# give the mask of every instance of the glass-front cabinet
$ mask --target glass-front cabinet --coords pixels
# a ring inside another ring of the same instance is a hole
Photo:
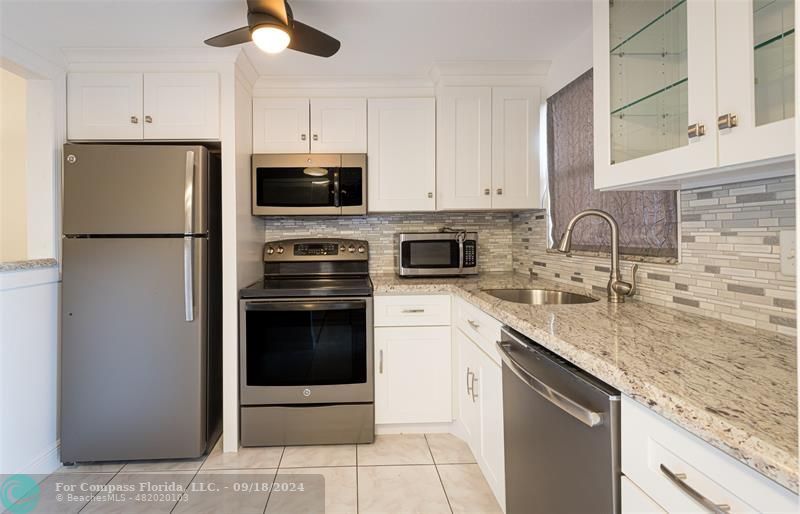
[[[722,166],[746,167],[757,161],[786,159],[793,153],[794,79],[794,0],[594,0],[594,78],[595,188],[608,189],[680,188],[698,182],[694,179],[702,174],[706,183],[726,181]],[[759,178],[737,170],[736,179]]]
[[[736,165],[744,162],[780,158],[794,152],[795,53],[795,0],[717,0],[717,17],[718,85],[720,166]]]

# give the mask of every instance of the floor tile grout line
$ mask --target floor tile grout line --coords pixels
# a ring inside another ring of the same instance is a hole
[[[273,477],[268,495],[263,509],[262,514],[266,514],[269,503],[277,477],[280,472],[280,466],[284,455],[286,450],[286,446],[283,446],[281,452],[277,466],[275,469],[275,473]]]
[[[122,466],[117,472],[113,473],[113,476],[107,481],[103,484],[103,488],[101,488],[101,491],[98,491],[92,494],[90,499],[79,509],[78,513],[82,512],[94,499],[102,490],[104,488],[121,472],[122,468]]]
[[[431,453],[431,457],[434,462],[434,468],[436,472],[438,478],[443,491],[451,513],[454,513],[447,491],[446,487],[444,485],[443,481],[439,472],[438,466],[431,450],[429,440],[428,442],[427,434],[423,434],[429,451]]]
[[[355,444],[356,462],[356,514],[359,514],[359,505],[360,501],[359,494],[359,472],[358,449],[358,443],[356,446]],[[373,438],[373,444],[375,439]]]

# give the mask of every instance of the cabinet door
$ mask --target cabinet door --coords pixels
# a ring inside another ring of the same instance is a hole
[[[621,477],[621,510],[622,514],[665,514],[666,512],[631,481],[626,476]]]
[[[367,149],[367,103],[365,98],[316,98],[311,100],[311,152],[316,153],[365,153]]]
[[[377,424],[452,422],[451,369],[451,336],[450,327],[412,327],[390,328],[381,327],[375,329],[376,366],[375,371],[375,420]]]
[[[304,98],[300,99],[290,98],[253,98],[253,153],[309,153],[310,149],[309,132],[309,100]]]
[[[539,184],[539,127],[540,89],[536,87],[500,87],[492,89],[492,209],[536,209],[542,207]]]
[[[68,140],[137,140],[143,138],[143,78],[141,73],[71,73],[68,75],[67,100]]]
[[[721,166],[738,164],[770,158],[791,156],[794,152],[794,113],[795,107],[794,58],[795,48],[794,21],[795,0],[729,0],[716,2],[718,29],[717,33],[718,87],[719,116],[731,114],[737,117],[737,127],[719,131],[719,162]]]
[[[467,442],[474,455],[478,456],[480,451],[480,407],[477,401],[479,393],[475,388],[480,379],[477,361],[478,350],[474,343],[462,332],[456,328],[454,335],[454,339],[457,346],[458,359],[456,384],[459,413],[459,418],[464,428]]]
[[[491,87],[446,87],[438,94],[437,115],[437,201],[439,210],[459,210],[490,209],[492,205],[492,97]]]
[[[397,99],[373,99],[369,100],[368,177],[368,211],[377,212],[434,211],[437,204],[434,195],[436,183],[436,127],[435,99],[431,98],[401,98]]]
[[[144,139],[190,140],[219,139],[220,109],[219,78],[217,73],[145,73],[144,78]]]
[[[480,463],[482,470],[500,505],[505,505],[505,470],[504,447],[502,385],[502,375],[500,366],[483,353],[479,352],[480,361],[479,370],[478,394],[480,403]]]
[[[714,168],[717,164],[715,41],[715,2],[707,0],[669,1],[629,0],[610,3],[606,0],[594,0],[594,144],[595,188],[610,189],[665,180],[690,172]],[[689,138],[689,125],[703,125],[706,135]]]

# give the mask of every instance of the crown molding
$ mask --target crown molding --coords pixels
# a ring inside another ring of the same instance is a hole
[[[478,60],[476,61],[445,61],[434,63],[428,74],[437,86],[474,86],[521,85],[541,85],[546,81],[552,61],[546,60]]]
[[[171,64],[177,63],[188,64],[235,64],[241,50],[232,46],[231,48],[77,48],[66,48],[62,50],[69,65],[88,64]]]
[[[240,49],[235,62],[235,70],[236,76],[246,83],[252,91],[259,78],[258,72],[251,60],[248,56],[247,53]]]
[[[64,63],[56,63],[43,57],[38,53],[23,46],[5,36],[0,36],[0,66],[10,71],[27,79],[51,79],[64,74],[66,70]]]

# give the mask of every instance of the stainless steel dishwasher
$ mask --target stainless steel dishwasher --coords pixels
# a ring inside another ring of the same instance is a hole
[[[508,327],[504,327],[499,347],[503,361],[502,372],[505,451],[506,514],[620,514],[620,394],[616,390]]]

